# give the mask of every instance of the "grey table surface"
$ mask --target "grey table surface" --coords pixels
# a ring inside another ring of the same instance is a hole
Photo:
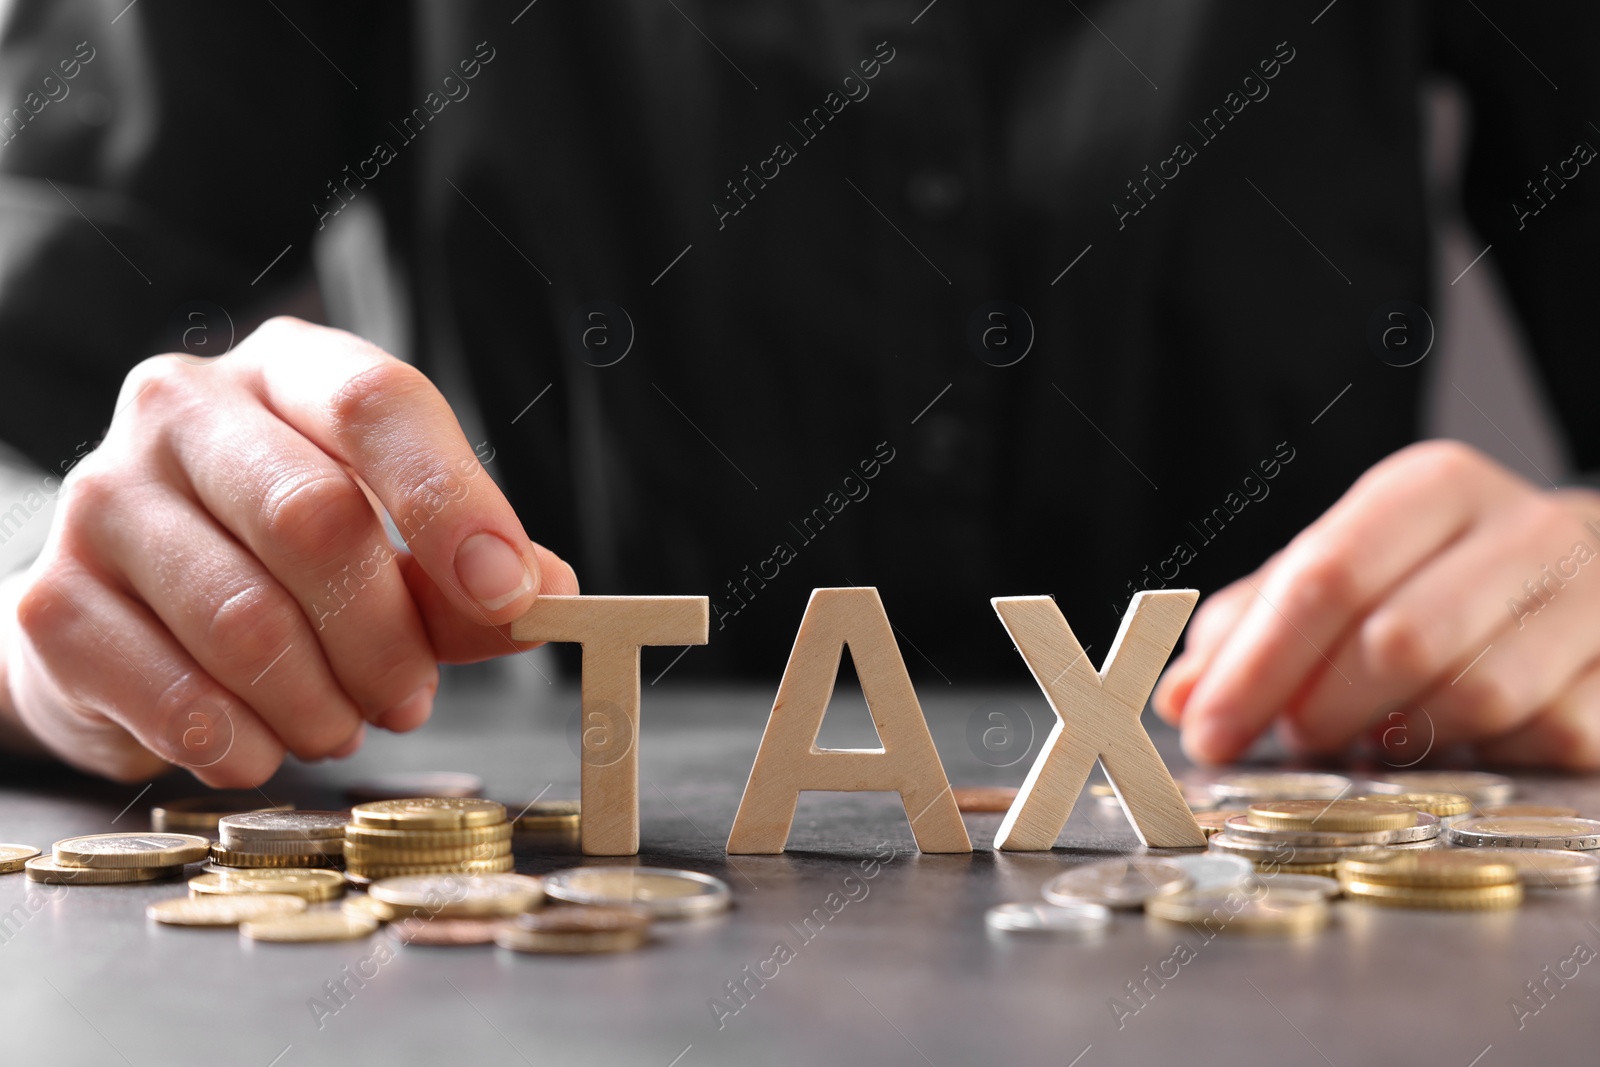
[[[1124,818],[1083,797],[1052,853],[999,854],[991,846],[999,815],[967,815],[972,855],[919,855],[894,794],[804,794],[785,855],[729,858],[722,850],[770,708],[773,691],[662,686],[646,687],[640,743],[643,848],[635,863],[713,872],[731,884],[736,907],[722,917],[671,926],[645,950],[613,957],[535,958],[489,947],[376,949],[381,939],[316,945],[256,945],[228,931],[160,927],[142,917],[149,902],[184,894],[182,881],[138,887],[51,887],[0,875],[0,1063],[305,1065],[359,1062],[504,1064],[589,1063],[690,1067],[699,1064],[1172,1064],[1593,1064],[1600,1056],[1600,963],[1567,963],[1578,945],[1600,950],[1600,897],[1593,889],[1536,893],[1516,912],[1473,914],[1393,911],[1339,902],[1330,928],[1303,938],[1215,936],[1124,915],[1096,942],[1064,943],[987,933],[982,914],[993,903],[1033,899],[1050,875],[1081,859],[1140,848]],[[342,785],[395,770],[446,769],[477,772],[498,800],[577,796],[579,760],[569,742],[577,695],[558,686],[513,690],[449,684],[433,722],[409,737],[377,736],[351,761],[285,769],[265,790],[306,807],[339,804]],[[955,784],[1019,784],[1052,718],[1038,690],[970,691],[933,682],[919,690],[944,766]],[[0,839],[47,846],[74,833],[146,828],[152,801],[199,791],[180,774],[141,789],[7,764],[0,768]],[[1036,727],[1030,748],[1001,759],[970,739],[995,708],[1022,715]],[[1600,813],[1600,778],[1524,778],[1520,794]],[[841,688],[820,739],[827,748],[871,742],[864,705]],[[1111,1007],[1175,952],[1188,960],[1132,1014]],[[740,1006],[727,991],[782,943],[791,957]],[[519,851],[518,870],[538,874],[584,861],[579,857]],[[310,1005],[351,972],[372,975],[320,1013]],[[1534,1001],[1524,983],[1545,979],[1547,967],[1579,972]],[[1170,730],[1150,725],[1175,772],[1189,775]],[[831,916],[807,941],[795,929],[818,908]],[[845,884],[874,855],[889,855],[874,878]],[[833,915],[824,906],[831,892],[852,898]],[[1540,1007],[1518,1019],[1512,1001]]]

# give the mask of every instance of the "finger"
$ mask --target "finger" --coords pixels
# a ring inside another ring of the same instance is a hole
[[[207,674],[260,716],[288,750],[304,760],[320,760],[344,749],[361,728],[361,715],[334,678],[315,636],[295,600],[265,569],[190,501],[169,490],[152,488],[133,497],[139,521],[128,519],[129,498],[123,495],[85,534],[101,560],[146,604]]]
[[[509,625],[489,626],[481,612],[463,613],[455,599],[447,596],[410,554],[401,554],[399,565],[426,627],[429,640],[440,663],[471,663],[536,648],[542,642],[516,642],[510,636]],[[541,595],[562,596],[578,595],[579,587],[573,571],[565,562],[556,558],[542,570]]]
[[[1412,449],[1371,469],[1325,514],[1293,540],[1274,569],[1255,590],[1259,595],[1218,651],[1191,694],[1185,712],[1184,746],[1190,757],[1203,762],[1229,761],[1250,745],[1268,723],[1330,661],[1327,654],[1373,603],[1414,569],[1461,533],[1476,513],[1523,486],[1460,446],[1434,443],[1425,449]]]
[[[206,674],[144,606],[80,569],[57,565],[24,595],[18,605],[19,627],[44,674],[56,680],[63,714],[39,714],[33,701],[24,702],[28,726],[67,761],[92,772],[129,777],[143,765],[119,746],[105,724],[114,724],[160,760],[187,768],[203,782],[217,788],[250,788],[268,780],[281,763],[285,749],[274,733],[248,708]]]
[[[367,720],[393,730],[410,730],[428,719],[439,680],[434,652],[394,558],[397,554],[362,488],[327,455],[252,399],[218,411],[218,417],[172,428],[170,445],[201,505],[254,555],[296,604],[302,648],[320,647],[333,678]]]
[[[1203,600],[1186,630],[1184,649],[1166,668],[1152,695],[1152,706],[1164,720],[1175,725],[1180,722],[1184,706],[1218,647],[1242,616],[1250,601],[1251,589],[1242,579],[1225,587]]]
[[[1476,747],[1481,760],[1494,763],[1553,767],[1570,770],[1594,770],[1600,767],[1600,663],[1590,665],[1575,683],[1523,725],[1502,736],[1480,742]]]
[[[255,386],[279,414],[326,453],[352,468],[377,494],[421,565],[466,614],[480,612],[494,624],[508,623],[530,607],[538,590],[541,564],[553,561],[553,555],[530,541],[500,490],[487,478],[446,401],[421,373],[346,333],[274,319],[251,337],[236,355],[252,371]],[[315,358],[293,360],[275,357],[312,346]]]
[[[1397,586],[1342,642],[1332,657],[1335,669],[1323,673],[1291,711],[1296,739],[1313,752],[1341,749],[1390,708],[1415,701],[1437,681],[1454,679],[1514,618],[1507,610],[1505,592],[1520,592],[1533,560],[1559,560],[1583,529],[1569,511],[1539,495],[1531,494],[1526,505],[1494,513]]]

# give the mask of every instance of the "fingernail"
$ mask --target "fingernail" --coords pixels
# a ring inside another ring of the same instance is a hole
[[[366,728],[364,722],[345,744],[330,754],[330,758],[337,759],[344,759],[355,753],[361,746],[364,740]]]
[[[496,611],[535,589],[536,581],[522,556],[508,543],[496,535],[484,532],[471,535],[460,544],[455,557],[455,570],[461,585],[485,610]]]
[[[425,685],[417,690],[403,702],[378,718],[377,725],[392,732],[405,732],[416,728],[426,721],[431,712],[435,693],[435,685]]]

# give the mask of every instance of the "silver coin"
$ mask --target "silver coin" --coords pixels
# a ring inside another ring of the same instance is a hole
[[[642,908],[657,918],[678,918],[709,914],[727,909],[731,902],[730,888],[720,879],[696,871],[640,867],[586,867],[557,871],[545,877],[545,892],[550,898],[574,904]]]
[[[1136,908],[1154,894],[1185,888],[1190,881],[1183,868],[1169,858],[1121,857],[1084,864],[1070,869],[1051,879],[1042,889],[1044,899],[1050,903],[1064,906],[1083,902],[1096,903],[1115,908]]]
[[[1327,900],[1341,895],[1342,888],[1336,879],[1322,876],[1297,874],[1280,872],[1272,873],[1261,872],[1253,876],[1253,881],[1266,884],[1274,889],[1321,893]]]
[[[207,838],[187,834],[123,832],[80,836],[54,842],[53,858],[56,863],[67,866],[106,868],[147,868],[173,866],[205,860],[211,845]]]
[[[1090,903],[1074,903],[1065,905],[1030,903],[1007,903],[992,907],[985,913],[985,923],[992,930],[1008,932],[1053,935],[1090,935],[1104,930],[1111,922],[1111,912],[1106,906]]]
[[[1466,847],[1524,848],[1581,851],[1600,849],[1600,820],[1563,817],[1516,816],[1475,818],[1451,826],[1447,832],[1451,842]]]
[[[1235,816],[1225,822],[1225,831],[1234,837],[1317,847],[1342,847],[1387,845],[1429,840],[1438,837],[1442,824],[1438,817],[1418,811],[1416,825],[1399,829],[1374,831],[1332,831],[1282,830],[1256,826],[1245,816]]]
[[[270,841],[292,841],[341,839],[350,817],[346,811],[259,811],[226,815],[219,820],[218,827],[221,843],[227,848],[248,849],[251,844]]]
[[[1188,888],[1198,890],[1209,890],[1237,885],[1251,878],[1254,873],[1254,866],[1249,860],[1238,856],[1213,853],[1196,854],[1170,857],[1170,861],[1181,867],[1190,882]]]
[[[1600,858],[1582,852],[1548,849],[1521,849],[1505,853],[1502,859],[1517,867],[1525,888],[1530,890],[1589,885],[1600,880]]]
[[[1368,783],[1370,791],[1376,793],[1441,792],[1456,793],[1465,796],[1476,805],[1493,805],[1507,803],[1515,794],[1515,782],[1506,776],[1485,772],[1444,770],[1440,771],[1404,771],[1387,774]]]
[[[1354,782],[1343,776],[1329,773],[1309,772],[1254,772],[1224,776],[1211,784],[1211,793],[1221,802],[1302,799],[1310,800],[1323,799],[1331,800],[1342,796],[1352,788]]]
[[[1385,851],[1385,846],[1316,847],[1295,845],[1285,842],[1274,842],[1236,837],[1230,831],[1212,836],[1208,841],[1208,849],[1215,852],[1243,857],[1257,863],[1300,864],[1332,863],[1344,858],[1369,855]]]

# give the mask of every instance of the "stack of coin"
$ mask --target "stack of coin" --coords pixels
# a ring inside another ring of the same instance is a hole
[[[260,811],[222,816],[218,823],[219,842],[210,849],[213,868],[292,868],[296,869],[336,867],[343,863],[344,827],[349,814],[342,811]]]
[[[514,864],[511,843],[513,828],[502,803],[476,798],[431,797],[380,801],[356,805],[351,811],[351,821],[345,829],[344,851],[349,879],[361,884],[384,878],[435,873],[486,874],[512,871]]]
[[[28,879],[39,882],[72,885],[99,885],[149,882],[181,875],[185,864],[203,860],[211,844],[206,838],[182,834],[109,833],[70,838],[55,842],[51,856],[38,855],[24,861]]]
[[[1349,858],[1379,854],[1391,848],[1434,844],[1441,828],[1437,817],[1402,805],[1363,800],[1265,800],[1251,805],[1246,815],[1226,819],[1223,832],[1208,838],[1209,850],[1250,859],[1262,871],[1325,876],[1333,875],[1337,862]]]
[[[1399,794],[1379,793],[1371,794],[1357,799],[1397,804],[1438,817],[1442,826],[1448,826],[1473,812],[1473,802],[1463,794],[1446,792],[1408,792]]]
[[[220,791],[205,796],[184,798],[162,802],[152,807],[150,814],[152,828],[158,832],[210,833],[217,829],[220,819],[227,815],[253,811],[286,811],[295,809],[295,804],[273,802],[259,791]]]
[[[345,878],[335,870],[307,868],[236,869],[222,868],[215,871],[203,873],[189,880],[188,885],[191,897],[223,896],[255,894],[281,894],[299,897],[309,903],[320,903],[337,899],[345,894]]]
[[[1394,853],[1371,858],[1351,858],[1338,863],[1338,877],[1348,899],[1394,907],[1460,910],[1484,910],[1516,907],[1523,900],[1523,888],[1516,867],[1490,854],[1453,850],[1417,853]]]
[[[544,851],[575,851],[579,844],[581,833],[581,804],[575,800],[557,800],[547,801],[535,800],[524,807],[514,821],[515,834]]]

